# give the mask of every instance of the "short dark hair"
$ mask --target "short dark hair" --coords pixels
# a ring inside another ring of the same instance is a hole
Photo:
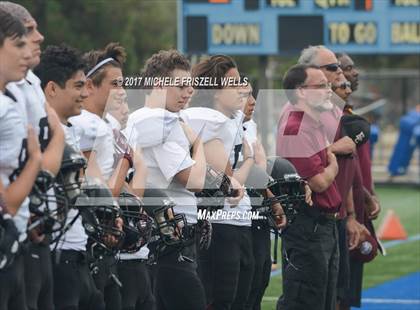
[[[23,24],[23,23],[19,21],[19,20],[9,13],[2,9],[0,9],[0,47],[2,47],[6,38],[10,38],[12,39],[19,38],[27,34],[26,29]]]
[[[293,66],[288,70],[284,76],[283,81],[283,87],[286,91],[286,94],[291,104],[295,104],[297,102],[297,98],[294,90],[298,88],[304,84],[308,76],[306,71],[311,68],[314,69],[319,69],[319,67],[311,65],[303,64],[298,64]]]
[[[157,53],[153,54],[146,62],[141,72],[141,76],[144,78],[169,77],[172,72],[177,69],[181,70],[190,71],[191,67],[190,63],[186,56],[185,56],[178,51],[173,49],[169,50],[161,50]]]
[[[195,89],[200,89],[194,95],[191,100],[190,106],[197,106],[213,108],[214,100],[214,90],[223,88],[222,80],[230,69],[237,68],[237,64],[230,56],[224,55],[215,55],[203,60],[194,66],[192,70],[192,77],[209,77],[215,79],[213,83],[206,84],[200,85],[195,86]]]
[[[40,78],[42,88],[44,89],[48,82],[51,81],[57,83],[60,87],[64,88],[66,83],[77,71],[85,69],[86,65],[82,58],[81,53],[76,49],[63,44],[59,46],[52,45],[47,47],[41,55],[40,64],[34,69],[34,73]]]
[[[192,77],[210,77],[216,79],[217,83],[213,83],[209,85],[198,86],[195,88],[210,89],[222,89],[223,87],[221,81],[225,76],[230,69],[237,68],[237,65],[234,60],[230,56],[224,55],[215,55],[200,62],[193,67],[192,72]]]
[[[126,60],[126,56],[125,48],[117,42],[110,42],[104,49],[100,50],[93,50],[88,52],[83,55],[83,58],[86,63],[85,75],[99,63],[104,60],[108,58],[112,58],[113,60],[105,64],[93,72],[89,77],[93,83],[96,87],[100,86],[102,82],[105,77],[105,69],[107,66],[111,66],[122,69],[124,64]]]

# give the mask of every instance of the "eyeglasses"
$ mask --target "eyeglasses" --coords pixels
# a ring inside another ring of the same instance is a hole
[[[328,71],[332,72],[336,72],[340,67],[340,63],[331,63],[333,64],[329,64],[320,66],[320,68],[324,68]]]
[[[322,83],[324,84],[320,84],[304,85],[299,86],[302,88],[321,89],[330,89],[332,85],[331,83]]]
[[[351,83],[347,81],[348,82],[343,82],[342,84],[335,86],[332,87],[332,90],[335,90],[339,88],[343,90],[345,90],[347,88],[351,88]]]

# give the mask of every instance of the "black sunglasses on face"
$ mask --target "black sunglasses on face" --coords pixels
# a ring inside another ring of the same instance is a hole
[[[340,63],[331,63],[333,64],[329,64],[320,66],[320,68],[324,68],[328,71],[335,72],[340,68]]]

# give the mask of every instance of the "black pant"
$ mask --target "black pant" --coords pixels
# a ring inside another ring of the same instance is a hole
[[[121,310],[121,298],[117,267],[117,262],[115,257],[111,255],[104,255],[102,259],[99,260],[94,263],[97,268],[93,273],[93,278],[96,286],[102,294],[103,296],[106,307],[106,310]]]
[[[213,224],[213,232],[211,246],[207,251],[200,251],[199,268],[199,273],[205,288],[207,302],[214,310],[225,309],[244,309],[250,291],[254,268],[254,260],[252,251],[252,236],[250,227],[221,224]]]
[[[270,229],[266,221],[257,220],[252,222],[252,237],[254,261],[254,270],[250,292],[246,304],[245,309],[254,310],[261,310],[261,303],[266,289],[269,285],[272,261],[271,258],[271,248]]]
[[[96,287],[89,269],[86,253],[72,250],[64,250],[53,253],[52,257],[54,284],[54,302],[56,310],[104,310],[105,308],[102,295]]]
[[[0,310],[27,310],[25,294],[24,271],[24,261],[23,254],[18,254],[15,258],[14,262],[5,270],[0,271]]]
[[[350,288],[349,255],[347,234],[346,227],[347,220],[345,219],[337,221],[337,225],[339,240],[339,249],[340,253],[339,258],[339,266],[337,286],[337,300],[341,302],[341,301],[346,300],[349,293]]]
[[[54,309],[53,294],[53,280],[51,260],[51,255],[49,245],[44,243],[36,244],[30,242],[24,255],[25,273],[25,284],[26,300],[29,310],[34,310],[38,309],[43,310],[47,310]]]
[[[279,299],[277,305],[277,309],[295,309],[331,310],[335,309],[339,251],[338,246],[338,236],[336,223],[334,219],[316,218],[301,212],[296,218],[292,225],[287,228],[282,235],[283,273],[283,294]]]
[[[157,310],[202,310],[206,309],[204,288],[197,274],[196,253],[195,243],[183,249],[181,254],[177,251],[165,255],[158,258],[155,282],[156,286],[154,290],[156,298]]]
[[[363,275],[364,263],[360,261],[351,258],[349,259],[350,273],[350,288],[347,296],[343,299],[342,304],[350,307],[356,307],[361,308],[361,299],[362,289]]]
[[[118,270],[119,278],[122,284],[121,292],[122,308],[124,310],[155,310],[155,302],[152,290],[150,278],[145,260],[133,259],[131,260],[120,260],[118,263]]]

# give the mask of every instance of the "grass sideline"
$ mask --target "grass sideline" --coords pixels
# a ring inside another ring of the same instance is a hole
[[[420,241],[414,241],[412,242],[399,245],[387,249],[387,257],[379,256],[371,263],[365,265],[363,288],[368,288],[416,271],[420,271]],[[409,236],[420,234],[420,194],[418,188],[389,186],[381,186],[376,188],[382,207],[382,211],[379,218],[375,222],[375,227],[379,226],[387,210],[393,209],[400,219]],[[276,298],[281,295],[282,290],[281,279],[281,274],[272,278],[265,294],[262,305],[262,310],[273,310],[276,306]]]

